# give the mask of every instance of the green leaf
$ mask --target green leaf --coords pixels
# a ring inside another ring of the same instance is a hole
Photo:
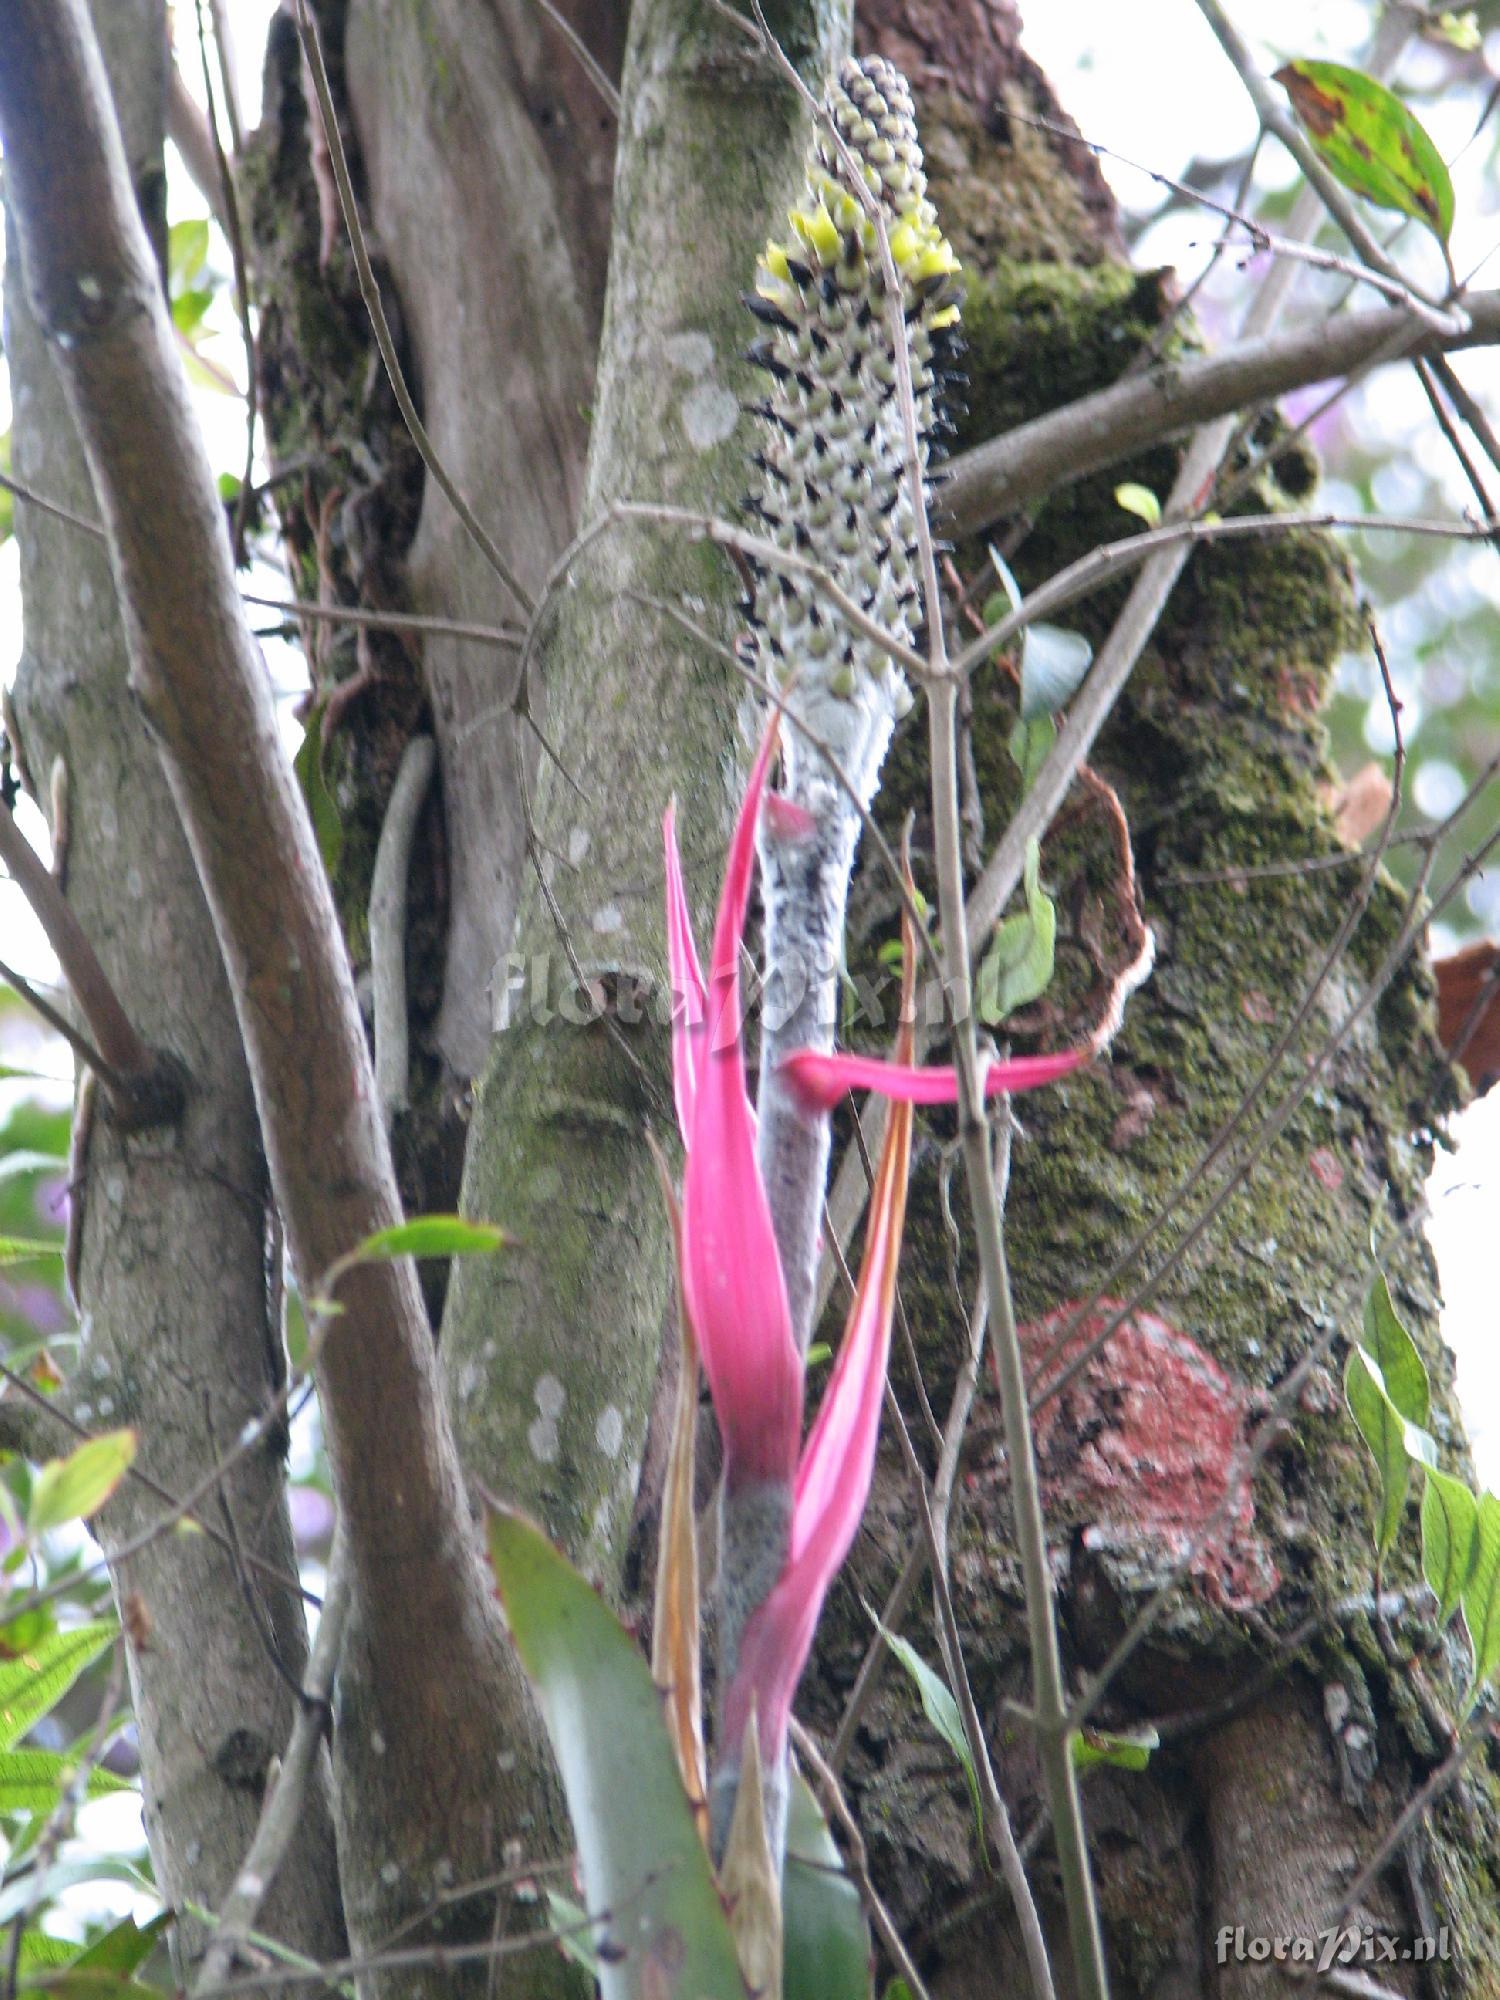
[[[1023,794],[1030,789],[1056,738],[1056,725],[1050,715],[1042,715],[1030,721],[1018,720],[1010,732],[1008,748],[1021,773]]]
[[[215,293],[209,288],[189,287],[175,293],[171,302],[171,316],[177,331],[190,342],[200,331],[205,318],[213,303]]]
[[[610,1914],[602,1929],[599,1971],[602,2000],[639,2000],[656,1992],[744,2000],[745,1991],[724,1907],[680,1777],[657,1689],[639,1649],[600,1597],[524,1516],[492,1505],[488,1525],[490,1555],[511,1637],[533,1685],[562,1776],[578,1847],[586,1906]]]
[[[1425,224],[1446,248],[1454,217],[1454,193],[1447,166],[1417,117],[1383,84],[1345,65],[1319,60],[1298,60],[1276,70],[1274,80],[1282,84],[1320,159],[1341,183],[1375,205],[1401,212]]]
[[[983,1813],[976,1769],[956,1700],[943,1680],[904,1638],[887,1630],[872,1611],[871,1617],[882,1637],[915,1683],[924,1712],[931,1724],[959,1761],[968,1783],[978,1836],[983,1845]]]
[[[61,1255],[63,1247],[62,1241],[13,1236],[0,1236],[0,1268]]]
[[[1440,1622],[1446,1624],[1457,1609],[1474,1563],[1478,1502],[1467,1486],[1461,1481],[1432,1467],[1426,1469],[1421,1507],[1422,1558],[1423,1576],[1438,1599]]]
[[[77,1768],[78,1758],[60,1753],[36,1750],[0,1750],[0,1812],[50,1812],[60,1800],[66,1781]],[[124,1780],[97,1766],[88,1773],[84,1793],[90,1800],[129,1789]]]
[[[783,2000],[868,2000],[872,1985],[872,1957],[869,1933],[858,1891],[850,1880],[816,1800],[800,1772],[793,1771],[790,1789],[786,1854],[782,1884],[784,1955]]]
[[[82,1951],[73,1962],[77,1969],[107,1971],[129,1976],[146,1961],[173,1919],[172,1911],[164,1910],[143,1925],[138,1925],[133,1916],[127,1916]]]
[[[508,1243],[506,1232],[496,1225],[469,1221],[454,1215],[424,1215],[366,1237],[354,1254],[359,1261],[385,1261],[407,1256],[425,1258],[494,1253]]]
[[[167,260],[169,276],[173,288],[191,283],[202,270],[206,262],[210,244],[210,225],[207,218],[190,218],[171,225],[168,231]]]
[[[1406,1423],[1387,1396],[1379,1371],[1359,1347],[1352,1348],[1345,1369],[1344,1389],[1349,1410],[1374,1459],[1380,1483],[1380,1499],[1375,1527],[1375,1541],[1378,1556],[1383,1559],[1392,1546],[1400,1527],[1410,1477],[1410,1463],[1406,1445]]]
[[[1151,529],[1160,526],[1162,518],[1161,502],[1153,490],[1139,482],[1123,482],[1114,488],[1114,499],[1121,508],[1139,518]]]
[[[1378,1273],[1366,1294],[1360,1345],[1377,1364],[1388,1396],[1400,1415],[1411,1423],[1426,1428],[1430,1418],[1430,1387],[1423,1359],[1395,1311],[1385,1277]]]
[[[303,741],[294,758],[294,769],[303,793],[325,869],[331,877],[336,874],[343,851],[344,834],[342,817],[326,780],[322,750],[322,719],[326,702],[320,699],[306,716]]]
[[[1035,836],[1027,842],[1023,878],[1026,910],[999,923],[990,949],[981,966],[976,980],[975,1003],[981,1018],[992,1026],[1037,998],[1047,988],[1053,976],[1056,932],[1056,907],[1039,886],[1040,847]]]
[[[1464,1614],[1474,1652],[1473,1675],[1467,1705],[1471,1709],[1480,1692],[1500,1667],[1500,1498],[1488,1490],[1478,1499],[1473,1566],[1462,1594]]]
[[[28,1532],[32,1537],[76,1519],[88,1519],[108,1500],[135,1459],[138,1435],[128,1427],[92,1439],[64,1458],[47,1462],[39,1471],[33,1484],[27,1523]]]
[[[1152,1751],[1159,1746],[1159,1734],[1153,1727],[1135,1732],[1108,1732],[1084,1727],[1070,1738],[1070,1746],[1074,1767],[1081,1771],[1099,1763],[1137,1772],[1147,1769]]]
[[[51,1968],[70,1965],[77,1955],[79,1947],[76,1940],[60,1939],[35,1929],[26,1929],[21,1934],[18,1959],[19,1967],[23,1975],[31,1968]]]
[[[599,1978],[599,1959],[593,1943],[593,1933],[583,1906],[549,1885],[543,1891],[551,1919],[556,1929],[556,1942],[559,1949],[593,1979]]]
[[[113,1619],[87,1624],[54,1634],[20,1658],[0,1660],[0,1749],[12,1748],[60,1700],[81,1673],[115,1641],[119,1630]]]
[[[1094,658],[1092,644],[1080,634],[1045,622],[1035,622],[1021,630],[1019,661],[1020,713],[1023,722],[1031,722],[1059,711],[1078,687]],[[987,600],[983,614],[986,625],[998,623],[1007,605],[1013,613],[1022,610],[1022,595],[1014,574],[996,549],[990,545],[988,553],[1005,595]]]

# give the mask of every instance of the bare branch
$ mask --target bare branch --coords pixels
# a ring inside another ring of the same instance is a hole
[[[1465,301],[1470,324],[1465,332],[1439,336],[1406,308],[1374,308],[1325,320],[1286,335],[1247,337],[1213,354],[1124,379],[955,457],[936,506],[939,525],[952,534],[975,534],[1003,514],[1033,505],[1058,487],[1101,470],[1141,450],[1233,412],[1267,403],[1296,389],[1351,374],[1381,360],[1403,360],[1494,344],[1500,337],[1500,291],[1487,291]]]
[[[306,1290],[370,1233],[397,1223],[401,1210],[350,970],[311,825],[279,742],[272,696],[237,595],[220,504],[192,414],[153,259],[137,210],[96,47],[81,0],[0,0],[0,130],[25,279],[71,401],[106,521],[138,698],[150,719],[208,899],[234,997],[293,1264]],[[381,1837],[401,1840],[412,1861],[487,1855],[497,1814],[492,1747],[505,1732],[505,1646],[472,1532],[416,1273],[406,1260],[360,1264],[340,1284],[341,1316],[319,1359],[320,1387],[337,1490],[347,1528],[367,1699],[393,1749],[368,1775],[401,1798]],[[447,1696],[435,1702],[428,1676],[411,1673],[413,1636],[444,1633]],[[431,1788],[427,1750],[435,1730],[447,1746],[467,1742],[440,1800]],[[392,1412],[400,1412],[400,1450],[392,1451]]]
[[[377,1091],[383,1118],[388,1122],[409,1103],[407,994],[405,969],[407,881],[416,824],[436,767],[436,748],[432,738],[424,735],[408,741],[387,807],[378,842],[371,885],[369,909]]]
[[[219,1923],[193,1988],[197,1997],[213,1992],[233,1964],[290,1849],[303,1811],[317,1753],[331,1724],[330,1698],[350,1605],[343,1538],[336,1536],[329,1566],[329,1581],[300,1696],[300,1706],[277,1776],[268,1791],[257,1830],[219,1915]]]
[[[7,969],[3,976],[68,1040],[78,1054],[96,1070],[118,1115],[132,1120],[170,1118],[181,1092],[170,1088],[163,1063],[144,1043],[125,1013],[111,983],[54,877],[22,834],[8,807],[0,800],[0,857],[52,945],[92,1039],[92,1047],[41,1001],[27,984]]]

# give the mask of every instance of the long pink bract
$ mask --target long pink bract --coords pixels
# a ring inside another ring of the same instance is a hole
[[[738,963],[754,864],[755,827],[775,741],[774,724],[757,755],[731,843],[710,956],[708,1014],[686,1091],[678,1074],[679,1116],[685,1099],[691,1099],[683,1198],[683,1283],[689,1318],[697,1337],[724,1444],[726,1482],[790,1481],[796,1466],[802,1415],[803,1365],[796,1346],[770,1212],[755,1155],[755,1123],[745,1084]]]
[[[868,1090],[903,1103],[929,1105],[955,1103],[957,1098],[956,1071],[950,1066],[917,1067],[854,1054],[799,1051],[784,1059],[780,1072],[807,1106],[828,1111],[850,1090]],[[1059,1053],[992,1062],[985,1076],[986,1096],[1027,1091],[1055,1081],[1091,1060],[1095,1051],[1086,1047]]]

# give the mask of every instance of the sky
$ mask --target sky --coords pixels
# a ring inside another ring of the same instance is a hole
[[[1231,158],[1249,145],[1256,128],[1245,94],[1191,0],[1072,0],[1023,2],[1027,44],[1087,137],[1124,158],[1105,158],[1104,169],[1126,209],[1140,214],[1155,208],[1160,193],[1128,160],[1177,176],[1194,158]],[[1500,1489],[1500,1356],[1492,1262],[1500,1199],[1500,1093],[1453,1121],[1454,1152],[1440,1154],[1431,1186],[1431,1236],[1440,1265],[1446,1306],[1443,1330],[1458,1356],[1460,1393],[1483,1478]],[[1356,61],[1368,30],[1368,0],[1242,0],[1232,10],[1267,70],[1292,56],[1317,55]],[[1500,242],[1500,191],[1475,177],[1461,188],[1453,251],[1460,271],[1476,265]],[[1195,271],[1213,238],[1213,218],[1181,211],[1148,230],[1137,249],[1142,264],[1176,264],[1185,277]],[[260,50],[276,0],[228,0],[248,121],[258,116]],[[0,883],[0,928],[7,956],[43,976],[51,970],[46,948],[8,884]],[[0,551],[0,672],[9,678],[20,638],[16,551],[13,542]],[[238,404],[200,390],[198,402],[218,462],[237,465],[243,438]],[[1370,417],[1396,435],[1426,414],[1404,407],[1410,393],[1405,373],[1390,371],[1368,392]],[[1423,116],[1445,156],[1460,153],[1473,121],[1469,104],[1439,105]],[[1500,558],[1487,548],[1470,558],[1482,588],[1493,597],[1500,580]],[[170,195],[174,217],[202,211],[202,204],[180,173],[173,171]],[[1262,181],[1284,186],[1292,170],[1274,146],[1264,149]],[[1492,410],[1500,410],[1500,369],[1469,376]],[[231,317],[226,314],[219,355],[226,370],[240,372]],[[1401,246],[1417,277],[1430,277],[1421,241]],[[284,657],[276,663],[277,679],[289,684],[296,668]],[[40,818],[33,814],[27,832],[44,841]],[[190,87],[199,79],[195,60],[184,65]],[[1492,68],[1500,68],[1499,46],[1490,52]]]

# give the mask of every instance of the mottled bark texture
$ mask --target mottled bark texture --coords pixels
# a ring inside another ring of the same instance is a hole
[[[138,214],[96,47],[80,0],[9,0],[0,11],[0,117],[23,283],[66,390],[107,530],[128,643],[131,692],[148,718],[205,893],[228,974],[293,1269],[308,1296],[371,1231],[392,1225],[401,1212],[349,970],[313,831],[281,746],[267,679],[235,591],[225,521],[190,409],[154,262]],[[335,1712],[334,1767],[345,1911],[352,1944],[366,1951],[433,1908],[435,1896],[492,1873],[508,1842],[532,1852],[552,1845],[546,1786],[514,1775],[537,1768],[531,1720],[469,1515],[415,1273],[403,1260],[361,1263],[337,1281],[340,1309],[318,1354],[318,1378],[335,1488],[349,1547],[351,1606]],[[438,1905],[440,1928],[492,1934],[494,1900]],[[431,1975],[410,1989],[451,1991],[451,1978]]]
[[[642,1171],[645,1124],[671,1128],[659,973],[663,965],[660,814],[675,789],[690,874],[702,910],[717,874],[732,803],[757,724],[734,677],[641,595],[683,603],[722,641],[732,633],[733,576],[720,556],[658,530],[613,528],[587,551],[549,612],[542,652],[549,736],[558,756],[539,771],[535,817],[552,909],[528,885],[506,1025],[495,1041],[474,1115],[465,1186],[469,1207],[503,1217],[520,1238],[512,1256],[455,1272],[443,1337],[444,1362],[463,1450],[471,1467],[541,1516],[573,1555],[615,1584],[631,1521],[671,1271],[667,1223],[654,1177]],[[762,54],[711,5],[645,0],[634,9],[623,83],[611,261],[582,522],[590,525],[619,499],[723,512],[741,491],[751,426],[740,410],[752,379],[742,359],[749,318],[739,303],[769,223],[796,189],[807,132],[804,112]],[[844,45],[848,20],[834,7],[786,10],[775,23],[806,75],[817,80]],[[571,951],[602,1005],[574,1007]]]
[[[1357,871],[1257,880],[1234,869],[1336,852],[1319,708],[1340,650],[1363,643],[1351,582],[1334,543],[1306,534],[1195,556],[1094,760],[1123,799],[1160,959],[1106,1065],[1021,1103],[1009,1206],[1012,1265],[1023,1323],[1089,1295],[1125,1242],[1158,1211],[1239,1100],[1350,906]],[[1102,1716],[1120,1725],[1155,1718],[1169,1739],[1145,1774],[1090,1773],[1084,1799],[1118,1994],[1260,1994],[1279,1990],[1275,1966],[1214,1962],[1222,1924],[1277,1937],[1325,1924],[1378,1835],[1448,1747],[1413,1693],[1408,1633],[1393,1664],[1365,1616],[1332,1623],[1259,1694],[1248,1686],[1284,1634],[1315,1609],[1371,1587],[1370,1472],[1340,1404],[1337,1342],[1256,1481],[1256,1521],[1230,1538],[1229,1564],[1273,1561],[1281,1582],[1259,1607],[1230,1613],[1214,1600],[1246,1575],[1200,1574],[1120,1678]],[[1375,1215],[1400,1307],[1424,1344],[1450,1449],[1462,1452],[1430,1258],[1410,1222],[1453,1080],[1433,1039],[1428,974],[1416,963],[1401,974],[1213,1230],[1164,1285],[1156,1309],[1221,1365],[1237,1394],[1269,1391],[1328,1328],[1356,1329]],[[972,408],[961,442],[976,441],[1116,378],[1162,322],[1170,287],[1120,265],[1084,177],[1013,114],[1058,115],[994,8],[988,71],[957,59],[919,70],[924,141],[943,219],[967,265]],[[939,1994],[988,1995],[1024,1977],[1002,1891],[979,1865],[967,1809],[897,1673],[869,1708],[848,1767],[878,1871]],[[1139,1385],[1171,1370],[1171,1336],[1151,1328],[1139,1347],[1117,1346],[1105,1395],[1043,1418],[1042,1468],[1071,1671],[1099,1666],[1162,1570],[1146,1500],[1152,1468],[1172,1454],[1169,1432],[1132,1436],[1125,1413]],[[1023,1730],[1002,1705],[1027,1690],[1024,1628],[995,1401],[982,1394],[972,1426],[953,1537],[954,1590],[971,1670],[1018,1825],[1034,1821],[1041,1797]],[[1448,1924],[1454,1959],[1425,1980],[1410,1965],[1381,1971],[1392,1991],[1493,1992],[1500,1787],[1484,1761],[1391,1866],[1356,1918],[1406,1932]],[[1114,840],[1098,801],[1078,788],[1043,848],[1043,872],[1060,910],[1059,984],[1014,1030],[1021,1045],[1066,1041],[1098,1003],[1100,965],[1119,953]],[[941,1205],[952,1168],[939,1125],[919,1151],[902,1284],[928,1393],[941,1414],[962,1348]],[[831,1729],[869,1634],[855,1591],[879,1604],[918,1529],[894,1450],[850,1578],[831,1608],[805,1710]],[[1024,587],[1119,528],[1111,489],[1124,476],[1167,491],[1174,458],[1165,450],[1062,491],[1036,511],[1011,558]],[[975,820],[992,842],[1018,795],[1005,744],[1015,698],[1001,676],[977,680],[971,729]],[[1384,878],[1300,1045],[1305,1053],[1342,1018],[1398,926],[1402,898]],[[889,829],[915,809],[921,850],[926,778],[921,735],[907,726],[879,807]],[[857,964],[896,930],[889,886],[868,866],[850,947]],[[1241,506],[1305,501],[1317,468],[1296,448]],[[1123,596],[1121,586],[1073,620],[1098,641]],[[882,51],[900,55],[910,20],[869,29]],[[1427,1666],[1452,1713],[1453,1661]],[[1392,1582],[1413,1584],[1414,1522]],[[1044,1859],[1036,1872],[1046,1915],[1059,1923]],[[919,1441],[923,1427],[908,1379],[899,1384]],[[1096,1477],[1104,1462],[1120,1485],[1113,1502]]]
[[[128,658],[106,548],[74,528],[23,504],[17,507],[26,639],[13,697],[22,754],[46,805],[56,769],[66,774],[66,892],[139,1033],[182,1067],[185,1106],[179,1122],[122,1132],[101,1093],[80,1120],[72,1189],[82,1347],[64,1396],[74,1418],[91,1428],[136,1427],[140,1467],[173,1494],[195,1488],[284,1377],[268,1185],[248,1073],[211,918],[149,733],[127,686]],[[271,1760],[289,1733],[307,1642],[285,1495],[284,1435],[276,1434],[239,1464],[208,1513],[233,1524],[246,1566],[208,1536],[167,1534],[110,1569],[117,1601],[130,1600],[128,1659],[153,1866],[163,1895],[174,1907],[217,1906],[254,1830]],[[59,380],[25,295],[15,255],[7,265],[5,344],[15,408],[16,473],[84,517],[100,512]],[[158,249],[165,226],[162,132],[167,30],[160,0],[100,8],[99,20],[137,196]],[[344,1938],[329,1801],[321,1772],[310,1790],[296,1843],[264,1909],[264,1927],[300,1951],[321,1956],[341,1950]],[[164,1504],[143,1486],[127,1481],[98,1524],[106,1555],[148,1532]],[[185,1979],[202,1944],[202,1927],[186,1916],[171,1936],[178,1974]]]

